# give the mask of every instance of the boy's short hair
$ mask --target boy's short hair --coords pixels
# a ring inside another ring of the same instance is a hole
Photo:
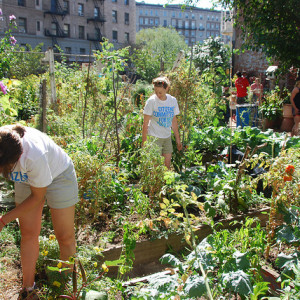
[[[170,86],[170,82],[168,78],[166,77],[158,77],[154,79],[153,78],[152,83],[153,85],[158,87],[162,87],[161,86],[165,88],[165,89]]]

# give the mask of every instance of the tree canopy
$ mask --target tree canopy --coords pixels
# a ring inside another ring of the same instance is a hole
[[[223,6],[234,10],[234,23],[240,27],[242,31],[246,49],[255,50],[261,50],[269,57],[280,62],[282,67],[300,67],[300,23],[299,0],[215,0]]]
[[[172,68],[174,61],[175,61],[180,50],[186,51],[188,47],[187,46],[183,38],[178,33],[175,29],[159,27],[155,28],[146,29],[139,31],[136,36],[136,48],[133,55],[133,60],[137,70],[137,74],[138,74],[144,79],[150,82],[152,81],[152,79],[158,75],[161,69],[162,63],[164,67],[164,71],[170,70]]]

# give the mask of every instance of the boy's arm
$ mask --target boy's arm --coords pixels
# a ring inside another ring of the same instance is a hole
[[[176,116],[175,115],[172,121],[172,130],[173,130],[176,142],[178,151],[181,151],[182,149],[182,145],[180,139],[179,131],[178,128],[178,124]]]
[[[142,147],[144,146],[144,142],[147,140],[148,128],[149,122],[151,118],[151,115],[145,115],[144,113],[144,118],[142,130]]]

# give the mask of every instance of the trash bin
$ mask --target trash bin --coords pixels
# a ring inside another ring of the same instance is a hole
[[[246,126],[257,127],[258,125],[258,105],[256,104],[237,104],[236,107],[236,124],[237,128],[239,126],[243,127]]]

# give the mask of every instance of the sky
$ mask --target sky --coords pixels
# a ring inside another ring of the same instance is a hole
[[[198,0],[198,2],[197,7],[202,8],[208,8],[208,9],[212,8],[212,0]],[[166,4],[169,2],[166,0],[137,0],[135,1],[140,2],[144,1],[147,4]],[[173,0],[171,4],[181,4],[185,1],[183,0]]]

